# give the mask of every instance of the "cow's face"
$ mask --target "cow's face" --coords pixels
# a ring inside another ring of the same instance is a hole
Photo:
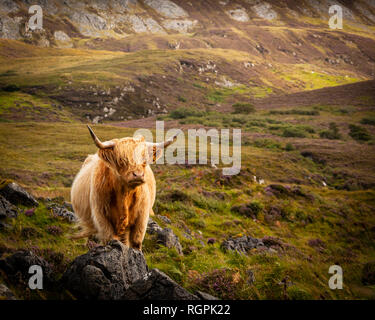
[[[157,144],[145,142],[144,136],[139,136],[132,138],[113,139],[113,140],[105,142],[100,141],[89,126],[89,128],[92,138],[99,149],[98,154],[99,156],[127,186],[133,188],[145,183],[145,175],[148,164],[154,162],[161,157],[164,148],[175,141],[176,136],[165,142]]]
[[[100,149],[98,153],[100,158],[106,162],[115,173],[128,187],[133,188],[143,184],[145,181],[145,174],[147,166],[150,162],[149,148],[147,146],[145,142],[144,137],[140,136],[141,137],[117,139],[111,140],[115,144],[110,148]]]
[[[148,149],[144,140],[144,137],[137,137],[135,138],[124,138],[117,141],[113,149],[114,156],[114,160],[111,164],[114,168],[121,179],[130,187],[137,187],[145,182],[145,176],[146,168],[149,162],[149,158]]]

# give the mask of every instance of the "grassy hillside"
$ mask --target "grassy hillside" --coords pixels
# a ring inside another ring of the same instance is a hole
[[[222,298],[255,299],[315,299],[374,298],[374,289],[361,283],[361,272],[363,264],[374,259],[375,194],[372,189],[360,190],[361,172],[366,166],[358,166],[359,177],[345,190],[338,190],[333,187],[344,185],[341,176],[335,175],[326,180],[330,186],[323,188],[322,181],[323,175],[331,166],[337,169],[338,160],[330,159],[324,165],[304,157],[294,145],[312,143],[319,133],[308,133],[308,138],[284,138],[282,133],[277,141],[272,138],[249,138],[242,151],[242,173],[229,179],[222,178],[220,170],[205,166],[184,166],[154,165],[158,190],[155,213],[171,218],[171,227],[179,237],[184,250],[184,256],[179,256],[175,250],[159,246],[148,235],[145,241],[144,252],[149,265],[160,269],[187,288],[205,290]],[[2,177],[15,179],[37,196],[52,197],[62,196],[69,201],[69,186],[87,154],[96,152],[84,124],[26,122],[17,124],[7,123],[0,124]],[[10,252],[14,249],[25,248],[31,249],[53,262],[57,270],[61,270],[77,255],[85,252],[87,248],[83,241],[72,241],[67,238],[73,227],[53,217],[43,204],[31,219],[23,214],[11,222],[13,228],[0,234],[2,252]],[[255,250],[246,255],[222,251],[220,243],[230,237],[237,237],[248,234],[259,239],[269,235],[282,245],[272,252],[259,252]],[[328,288],[328,269],[331,264],[338,264],[344,268],[344,291],[333,291]],[[134,130],[108,126],[95,126],[96,133],[104,139],[131,135]],[[356,142],[344,134],[346,142],[334,141],[355,148],[352,157],[363,147],[369,155],[374,154],[373,146]],[[254,209],[254,217],[247,217],[233,211],[232,206],[250,203]],[[262,123],[262,119],[275,116],[258,112],[246,119]],[[279,193],[271,193],[268,186],[272,182],[288,188],[280,188]],[[286,277],[291,283],[286,292],[279,283]],[[49,234],[50,225],[59,227],[62,232],[57,234]],[[256,281],[252,284],[247,282],[249,270],[254,274]],[[265,180],[265,185],[254,181],[254,175]],[[25,228],[37,230],[30,236],[24,232]],[[278,120],[283,124],[289,115],[282,115]],[[167,226],[157,215],[155,219],[161,226]],[[306,119],[323,118],[324,112],[318,116],[310,116]],[[207,244],[208,239],[213,239],[214,244]],[[310,121],[310,126],[316,129],[314,122]],[[319,140],[322,145],[330,140]]]
[[[188,14],[188,19],[197,21],[195,27],[182,32],[164,27],[163,22],[171,20],[142,1],[122,12],[125,21],[98,26],[83,26],[71,14],[76,9],[94,19],[120,19],[113,8],[90,7],[87,1],[80,10],[73,5],[64,12],[58,3],[56,11],[45,10],[45,31],[22,35],[19,40],[0,39],[0,179],[14,180],[40,199],[40,206],[30,215],[24,207],[17,219],[7,219],[0,233],[0,256],[4,257],[19,249],[30,249],[51,263],[58,276],[73,259],[96,244],[91,241],[73,241],[68,238],[75,227],[52,215],[50,203],[70,202],[70,187],[86,156],[97,151],[85,126],[89,122],[102,140],[132,135],[137,128],[155,129],[155,120],[164,120],[166,128],[180,128],[185,132],[192,128],[240,128],[242,132],[242,165],[240,175],[224,177],[220,168],[197,165],[153,165],[158,189],[155,207],[155,221],[163,227],[171,227],[182,244],[184,255],[160,245],[148,234],[145,239],[144,252],[148,265],[161,270],[192,292],[198,289],[224,299],[375,299],[375,287],[362,279],[364,265],[375,260],[375,59],[375,24],[353,2],[343,1],[354,15],[344,23],[344,30],[328,29],[325,8],[316,8],[310,0],[298,2],[270,0],[271,8],[278,14],[276,19],[260,18],[252,1],[191,1],[175,0]],[[245,235],[265,240],[271,250],[252,250],[246,254],[223,250],[221,243],[231,237],[235,239]],[[0,283],[4,282],[22,299],[72,298],[68,293],[32,292],[9,282],[5,274],[0,274]],[[143,19],[151,18],[162,26],[162,32],[135,31],[128,19],[130,14]],[[328,288],[329,266],[339,264],[344,271],[344,289],[333,291]],[[11,18],[25,16],[27,11],[23,1],[15,1],[20,9],[6,15]],[[232,18],[230,11],[239,9],[247,12],[249,20],[244,22]],[[62,44],[54,38],[54,31],[65,31],[68,40]],[[369,8],[366,1],[359,1],[364,9]],[[172,220],[170,225],[163,220],[162,215]]]

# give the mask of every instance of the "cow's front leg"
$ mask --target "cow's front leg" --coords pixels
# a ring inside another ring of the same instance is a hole
[[[104,244],[113,239],[114,239],[115,235],[114,229],[112,224],[110,220],[106,216],[104,208],[101,207],[97,205],[93,205],[92,210],[92,216],[94,225],[97,231],[98,236],[99,238]]]
[[[129,247],[130,245],[130,230],[128,216],[126,213],[125,216],[122,217],[118,220],[116,228],[116,236],[117,240],[121,241],[123,244]]]
[[[149,216],[148,212],[150,211],[144,211],[139,215],[131,229],[130,234],[130,246],[133,248],[141,251],[142,249],[142,245],[145,235]]]

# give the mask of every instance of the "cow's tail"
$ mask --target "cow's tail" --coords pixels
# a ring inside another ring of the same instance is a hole
[[[80,231],[82,232],[76,233],[74,234],[69,236],[69,239],[74,240],[82,239],[83,238],[87,238],[95,234],[96,233],[92,230],[88,229],[84,230]]]

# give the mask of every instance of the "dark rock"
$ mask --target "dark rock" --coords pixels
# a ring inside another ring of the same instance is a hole
[[[227,250],[237,251],[241,253],[246,253],[252,249],[256,249],[260,251],[265,251],[274,252],[279,251],[285,247],[289,247],[279,239],[274,237],[266,236],[261,239],[254,238],[250,236],[242,236],[244,237],[234,238],[236,239],[230,238],[224,241],[221,245],[222,249]]]
[[[47,207],[52,210],[53,215],[56,217],[60,217],[69,222],[76,222],[77,220],[77,219],[74,213],[68,210],[63,206],[58,206],[53,204]]]
[[[72,212],[73,212],[73,207],[71,203],[65,202],[64,201],[63,205],[66,209]]]
[[[228,240],[224,240],[221,246],[224,250],[229,251],[231,250],[240,252],[245,253],[255,248],[258,249],[264,247],[263,243],[260,239],[254,238],[250,236],[244,236],[235,239],[229,238]]]
[[[15,296],[11,290],[6,286],[4,284],[0,284],[0,300],[17,300]]]
[[[158,215],[158,218],[163,221],[163,222],[167,224],[171,224],[171,220],[167,217],[162,215]]]
[[[375,285],[375,261],[371,262],[369,262],[365,264],[362,272],[362,283],[366,285]]]
[[[181,255],[183,255],[182,247],[180,243],[178,238],[170,228],[161,228],[155,221],[150,218],[149,219],[147,228],[147,232],[152,235],[156,235],[157,242],[169,248],[176,248],[177,252]]]
[[[147,228],[147,233],[152,234],[157,234],[157,233],[162,231],[163,229],[151,218],[149,218]]]
[[[142,278],[134,282],[130,288],[124,293],[122,299],[127,300],[140,300],[138,299],[147,300],[198,300],[199,298],[186,290],[180,286],[174,281],[165,274],[157,269],[153,269]]]
[[[16,218],[18,215],[18,211],[16,207],[14,206],[2,196],[0,194],[0,219],[9,218]]]
[[[67,289],[71,291],[74,296],[79,299],[108,300],[117,300],[122,298],[126,290],[136,281],[143,278],[147,273],[148,269],[142,252],[127,247],[118,241],[112,241],[106,246],[95,247],[86,254],[80,256],[75,259],[64,274],[61,280],[62,285]]]
[[[3,186],[0,190],[0,195],[1,195],[14,205],[22,205],[31,207],[32,206],[38,206],[39,204],[36,199],[21,187],[17,184],[15,182],[11,182]]]
[[[175,248],[180,255],[182,255],[183,254],[181,245],[178,238],[170,228],[166,228],[159,232],[158,231],[157,237],[157,241],[165,246],[169,248]]]
[[[195,294],[199,299],[204,300],[219,300],[219,298],[213,296],[207,293],[199,291],[198,290]]]
[[[9,279],[14,282],[20,282],[27,283],[31,275],[29,273],[29,268],[34,265],[37,265],[41,267],[43,271],[43,282],[47,287],[53,282],[52,275],[52,270],[50,265],[47,261],[40,257],[36,255],[31,251],[22,250],[16,252],[12,255],[0,260],[0,269],[3,270],[8,278]]]

